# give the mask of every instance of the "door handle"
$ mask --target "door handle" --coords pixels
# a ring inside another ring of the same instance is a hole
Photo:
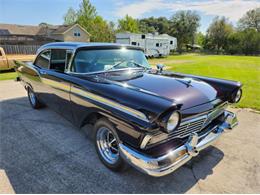
[[[44,75],[47,74],[45,70],[39,70],[40,74]]]

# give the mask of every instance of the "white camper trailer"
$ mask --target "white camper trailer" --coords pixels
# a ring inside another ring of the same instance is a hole
[[[171,50],[175,50],[177,47],[177,39],[166,34],[161,35],[155,34],[144,34],[124,33],[120,33],[116,34],[116,42],[119,43],[124,44],[128,44],[142,47],[144,50],[147,57],[156,57],[165,56],[169,55],[169,54]]]

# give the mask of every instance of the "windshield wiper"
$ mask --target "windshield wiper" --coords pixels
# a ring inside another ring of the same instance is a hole
[[[150,69],[152,68],[148,67],[147,67],[134,61],[132,61],[130,62],[136,65],[145,69],[145,70]]]
[[[134,61],[132,61],[124,60],[114,65],[108,69],[105,71],[107,71],[111,70],[125,62],[129,62],[144,69],[147,70],[145,69],[150,69],[150,68],[143,66],[144,65],[138,63]]]

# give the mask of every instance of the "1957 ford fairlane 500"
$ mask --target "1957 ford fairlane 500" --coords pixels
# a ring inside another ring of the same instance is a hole
[[[115,171],[123,170],[127,163],[141,171],[153,176],[162,176],[172,172],[195,156],[202,150],[210,145],[225,132],[234,128],[238,123],[236,115],[226,110],[227,105],[239,102],[242,94],[241,83],[233,81],[163,71],[163,66],[159,65],[156,70],[151,68],[141,48],[135,46],[106,43],[65,43],[51,43],[43,46],[38,50],[36,59],[32,64],[16,62],[17,79],[21,81],[28,93],[29,101],[32,107],[37,109],[46,105],[62,115],[78,127],[92,126],[94,128],[88,128],[88,134],[94,141],[99,158],[107,167]]]

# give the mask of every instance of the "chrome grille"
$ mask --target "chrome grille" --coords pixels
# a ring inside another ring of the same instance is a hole
[[[180,125],[177,130],[168,135],[169,138],[175,137],[179,137],[181,138],[186,136],[193,132],[196,132],[201,130],[202,129],[205,122],[207,118],[207,115],[206,115],[199,117],[183,123],[181,124]]]
[[[212,122],[212,120],[213,120],[222,114],[227,106],[227,103],[224,103],[222,104],[216,108],[207,112],[208,113],[204,113],[204,115],[198,116],[195,118],[190,119],[181,123],[177,130],[169,134],[160,132],[152,137],[149,142],[148,145],[152,145],[153,144],[167,141],[174,138],[181,138],[186,137],[192,133],[194,132],[198,132],[204,128],[206,126]]]

